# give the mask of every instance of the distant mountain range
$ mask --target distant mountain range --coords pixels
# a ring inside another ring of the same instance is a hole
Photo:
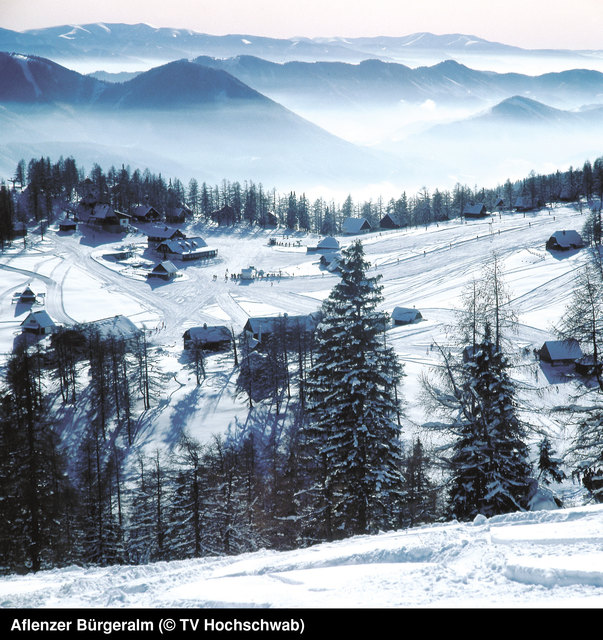
[[[289,98],[327,106],[344,103],[351,105],[381,105],[403,102],[418,103],[430,99],[442,104],[478,104],[490,105],[513,95],[521,95],[556,105],[573,107],[592,102],[603,101],[603,73],[589,70],[575,70],[532,76],[514,73],[499,74],[494,72],[473,70],[450,59],[429,67],[411,68],[401,64],[370,60],[355,64],[328,62],[290,62],[279,64],[250,56],[241,56],[225,59],[202,56],[194,60],[207,67],[224,70],[261,92],[286,103]]]
[[[68,25],[18,32],[0,28],[0,50],[37,55],[59,60],[84,57],[102,59],[149,59],[160,61],[203,55],[218,57],[231,57],[241,55],[251,55],[274,61],[315,61],[322,60],[356,62],[369,58],[410,62],[421,56],[437,54],[436,59],[476,57],[488,55],[509,56],[558,56],[575,60],[575,67],[587,67],[598,58],[587,51],[529,50],[489,41],[470,35],[458,34],[436,35],[428,33],[417,33],[400,37],[342,38],[300,38],[280,39],[241,34],[218,36],[200,33],[185,29],[155,28],[145,24],[97,24]]]
[[[490,105],[514,95],[519,95],[558,106],[575,108],[588,103],[603,103],[603,73],[589,70],[573,70],[534,76],[512,73],[503,74],[474,70],[451,60],[428,67],[411,68],[404,65],[373,60],[366,60],[358,64],[331,62],[306,63],[302,62],[275,63],[252,56],[240,56],[225,59],[201,56],[192,60],[198,65],[196,69],[183,59],[140,74],[119,74],[117,86],[109,74],[83,76],[42,57],[0,54],[0,76],[4,81],[0,87],[0,100],[58,100],[77,103],[89,101],[129,103],[138,100],[141,104],[163,100],[167,104],[216,100],[218,96],[234,99],[260,99],[258,93],[274,97],[278,101],[306,102],[326,106],[388,105],[402,102],[417,103],[432,100],[440,104]],[[160,96],[154,87],[160,75],[163,91]]]
[[[591,138],[595,148],[603,149],[603,105],[596,105],[576,111],[561,110],[522,96],[513,96],[504,100],[481,114],[455,122],[436,125],[415,137],[419,139],[430,138],[442,142],[451,138],[460,142],[463,138],[496,141],[510,137],[518,143],[528,136],[532,141],[538,134],[549,136],[552,143],[556,135],[563,138],[577,134],[585,134]]]
[[[181,60],[149,70],[124,83],[109,83],[79,74],[43,58],[0,52],[0,122],[4,122],[2,154],[7,155],[6,162],[14,162],[22,144],[38,149],[37,153],[52,154],[59,146],[63,154],[67,141],[88,149],[84,158],[94,158],[95,149],[102,146],[102,157],[113,157],[115,164],[129,163],[131,157],[163,158],[166,167],[151,167],[158,172],[166,171],[168,166],[185,168],[183,178],[195,175],[206,180],[237,179],[270,180],[269,184],[295,181],[299,184],[345,180],[372,179],[389,174],[388,165],[379,155],[346,142],[298,116],[224,71]]]
[[[125,83],[110,83],[77,73],[41,57],[16,54],[0,53],[0,102],[39,104],[55,102],[75,105],[105,107],[156,108],[162,107],[171,109],[220,102],[241,100],[271,102],[265,97],[225,71],[209,68],[183,60],[173,62],[140,74]]]

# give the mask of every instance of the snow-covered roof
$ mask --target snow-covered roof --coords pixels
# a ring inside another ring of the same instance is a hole
[[[403,322],[408,323],[412,322],[417,319],[421,318],[421,314],[417,309],[413,308],[395,307],[392,313],[392,319],[396,322]]]
[[[366,230],[371,230],[371,225],[366,218],[355,218],[349,217],[344,220],[342,227],[344,233],[349,234],[356,234]]]
[[[178,229],[171,228],[166,226],[162,227],[152,227],[148,229],[146,233],[148,239],[159,240],[164,240],[171,239],[178,236],[183,237],[186,235]]]
[[[115,218],[116,214],[112,207],[108,204],[96,204],[93,209],[91,216],[95,219],[104,220],[110,218]]]
[[[261,317],[250,317],[245,324],[244,330],[249,331],[255,335],[268,334],[274,332],[280,324],[284,322],[289,329],[300,327],[305,331],[314,331],[318,325],[320,314],[316,312],[306,315],[299,315],[293,316],[286,314],[277,316]]]
[[[486,206],[482,203],[478,203],[471,205],[466,205],[463,211],[463,215],[475,216],[482,215],[486,214]]]
[[[550,341],[546,341],[543,346],[546,348],[552,360],[575,360],[582,357],[583,353],[577,340],[573,339],[567,339],[569,340]]]
[[[103,340],[111,337],[124,339],[128,339],[137,336],[141,331],[130,319],[122,315],[115,316],[87,323],[86,327],[94,329],[98,331],[99,335]]]
[[[32,311],[21,324],[21,327],[28,329],[42,329],[55,326],[54,322],[45,310]]]
[[[175,274],[178,272],[177,268],[170,260],[166,260],[161,262],[155,266],[152,272],[154,273],[156,272],[160,273]]]
[[[230,330],[225,326],[220,325],[214,326],[205,325],[201,326],[191,327],[185,331],[184,336],[186,340],[190,339],[191,341],[201,343],[216,343],[230,341],[232,336]]]
[[[154,218],[161,217],[159,213],[154,207],[147,205],[137,205],[133,210],[133,215],[138,218]]]
[[[173,253],[182,255],[187,254],[193,254],[200,250],[208,247],[207,243],[200,237],[195,237],[191,238],[174,238],[168,239],[161,243],[158,248],[164,247]]]
[[[577,231],[573,230],[560,230],[555,232],[551,235],[550,240],[554,239],[557,245],[567,248],[584,246],[584,243],[580,235]]]
[[[327,249],[338,250],[340,247],[339,242],[333,237],[325,237],[318,243],[317,248],[322,249]]]
[[[180,219],[184,218],[187,214],[191,212],[190,208],[184,206],[182,207],[177,207],[172,209],[167,212],[167,216],[171,218],[180,218]]]

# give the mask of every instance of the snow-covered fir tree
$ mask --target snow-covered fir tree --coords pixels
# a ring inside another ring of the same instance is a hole
[[[552,482],[558,483],[565,479],[566,475],[561,468],[561,460],[556,457],[556,453],[553,449],[548,437],[544,437],[539,445],[539,459],[538,463],[539,477],[544,484],[548,485]]]
[[[391,528],[399,523],[403,478],[400,470],[399,407],[397,388],[403,373],[394,351],[385,344],[385,330],[388,320],[387,315],[376,309],[382,299],[382,287],[378,284],[379,278],[366,275],[370,264],[365,260],[362,244],[358,241],[342,252],[341,279],[323,304],[323,319],[317,330],[317,345],[314,365],[308,375],[309,422],[303,433],[306,458],[313,461],[313,488],[305,492],[318,522],[324,527],[324,537],[329,539]]]
[[[479,514],[489,517],[495,515],[527,508],[531,482],[527,447],[523,441],[524,429],[517,415],[514,388],[507,371],[508,365],[506,358],[493,341],[489,324],[486,324],[483,338],[462,368],[463,381],[458,390],[461,411],[458,422],[453,428],[457,433],[451,460],[452,478],[449,500],[450,515],[463,520],[471,519]]]

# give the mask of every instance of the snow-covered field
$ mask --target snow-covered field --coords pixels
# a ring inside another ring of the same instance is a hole
[[[205,323],[230,326],[238,333],[250,315],[305,314],[316,311],[339,277],[319,267],[320,254],[306,252],[306,245],[315,245],[318,238],[304,235],[283,236],[283,232],[198,226],[185,228],[188,236],[201,235],[211,246],[219,248],[217,260],[179,265],[181,276],[169,284],[146,281],[145,274],[160,257],[146,248],[146,237],[140,233],[124,237],[92,231],[82,224],[74,236],[49,230],[42,242],[32,242],[25,249],[21,241],[0,257],[0,354],[8,354],[30,307],[14,304],[13,296],[30,284],[34,292],[45,294],[44,304],[33,309],[45,308],[55,322],[69,324],[123,314],[148,330],[151,343],[161,348],[163,373],[171,377],[164,389],[169,398],[153,416],[154,423],[145,428],[149,445],[174,440],[181,425],[183,407],[187,408],[192,436],[205,440],[212,432],[223,432],[237,415],[244,420],[248,411],[244,397],[235,397],[236,374],[231,354],[208,358],[209,377],[199,389],[182,362],[182,333],[189,327]],[[547,396],[569,393],[573,383],[560,372],[543,371],[530,352],[554,336],[553,325],[558,322],[570,298],[574,273],[586,258],[586,251],[553,254],[545,250],[545,242],[556,229],[581,229],[586,216],[570,206],[526,214],[510,214],[464,223],[457,220],[429,227],[369,234],[362,237],[372,274],[381,273],[385,299],[382,307],[390,313],[395,306],[417,307],[424,319],[412,325],[389,328],[387,336],[405,366],[404,394],[407,406],[407,434],[419,427],[426,417],[419,401],[419,374],[438,364],[437,345],[451,345],[444,328],[454,322],[462,288],[474,277],[478,277],[496,252],[520,322],[514,342],[523,358],[515,362],[515,372],[534,390],[538,389],[538,402],[547,403]],[[276,276],[250,282],[232,280],[229,275],[250,266]],[[117,263],[108,254],[129,245],[135,245],[135,258]],[[546,422],[546,417],[536,410],[534,420]],[[339,237],[344,246],[355,237]],[[279,243],[269,247],[271,236]]]
[[[502,516],[469,524],[450,523],[344,541],[286,553],[264,551],[237,557],[211,558],[134,567],[74,568],[0,578],[0,607],[223,607],[580,606],[603,606],[603,507],[582,507]],[[48,229],[43,241],[18,242],[0,257],[0,356],[8,354],[30,309],[13,300],[28,284],[42,299],[33,309],[45,308],[56,323],[69,324],[123,314],[148,330],[150,342],[158,348],[160,368],[165,377],[162,402],[147,414],[138,444],[154,448],[173,445],[185,425],[192,436],[202,440],[248,417],[247,401],[235,391],[236,372],[231,353],[208,358],[208,376],[199,388],[182,362],[182,335],[186,328],[207,323],[231,326],[239,333],[249,315],[304,314],[317,310],[339,277],[319,268],[319,254],[306,252],[305,245],[316,245],[317,237],[253,229],[222,229],[200,225],[184,228],[188,236],[200,235],[219,252],[216,260],[178,266],[182,275],[171,283],[151,283],[143,276],[160,257],[146,249],[145,235],[133,233],[124,238],[81,227],[73,236]],[[395,306],[417,307],[424,317],[419,323],[388,329],[387,336],[405,366],[404,395],[407,406],[402,435],[409,439],[419,433],[425,445],[430,441],[420,424],[430,419],[420,401],[420,375],[438,364],[437,345],[451,346],[445,327],[454,321],[463,287],[497,255],[519,319],[513,376],[521,381],[533,443],[546,433],[561,455],[568,428],[550,417],[545,409],[564,403],[581,383],[564,370],[542,369],[532,352],[554,336],[554,328],[570,299],[575,272],[586,259],[586,250],[555,255],[545,250],[545,242],[556,229],[581,229],[586,216],[570,206],[526,214],[509,214],[469,222],[453,221],[429,227],[373,233],[362,237],[372,274],[383,275],[384,309],[391,312]],[[250,265],[275,277],[245,282],[229,278]],[[121,263],[107,256],[125,245],[134,245],[135,257]],[[567,505],[579,505],[579,487],[568,482],[563,497]],[[65,425],[64,439],[77,438],[77,424]],[[355,238],[339,237],[344,246]]]
[[[603,608],[603,505],[589,507],[511,514],[487,519],[480,516],[472,523],[446,523],[322,544],[306,549],[287,552],[261,551],[243,555],[134,566],[99,568],[70,568],[0,579],[0,607],[21,608],[97,608],[138,607],[148,608],[225,607],[231,608],[268,607],[284,608],[465,607],[552,607]]]

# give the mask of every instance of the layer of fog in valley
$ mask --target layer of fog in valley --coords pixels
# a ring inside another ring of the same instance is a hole
[[[355,64],[326,62],[277,64],[251,56],[220,59],[207,56],[170,63],[133,76],[81,75],[42,58],[3,54],[0,74],[7,80],[0,94],[0,118],[6,131],[0,153],[0,171],[8,176],[23,157],[74,155],[84,167],[132,165],[188,181],[252,180],[271,188],[321,195],[353,193],[357,197],[387,197],[424,188],[452,188],[456,183],[489,186],[524,177],[532,170],[539,173],[563,170],[599,156],[603,140],[603,73],[577,70],[534,77],[523,74],[480,72],[453,61],[414,69],[403,65],[370,60]]]

